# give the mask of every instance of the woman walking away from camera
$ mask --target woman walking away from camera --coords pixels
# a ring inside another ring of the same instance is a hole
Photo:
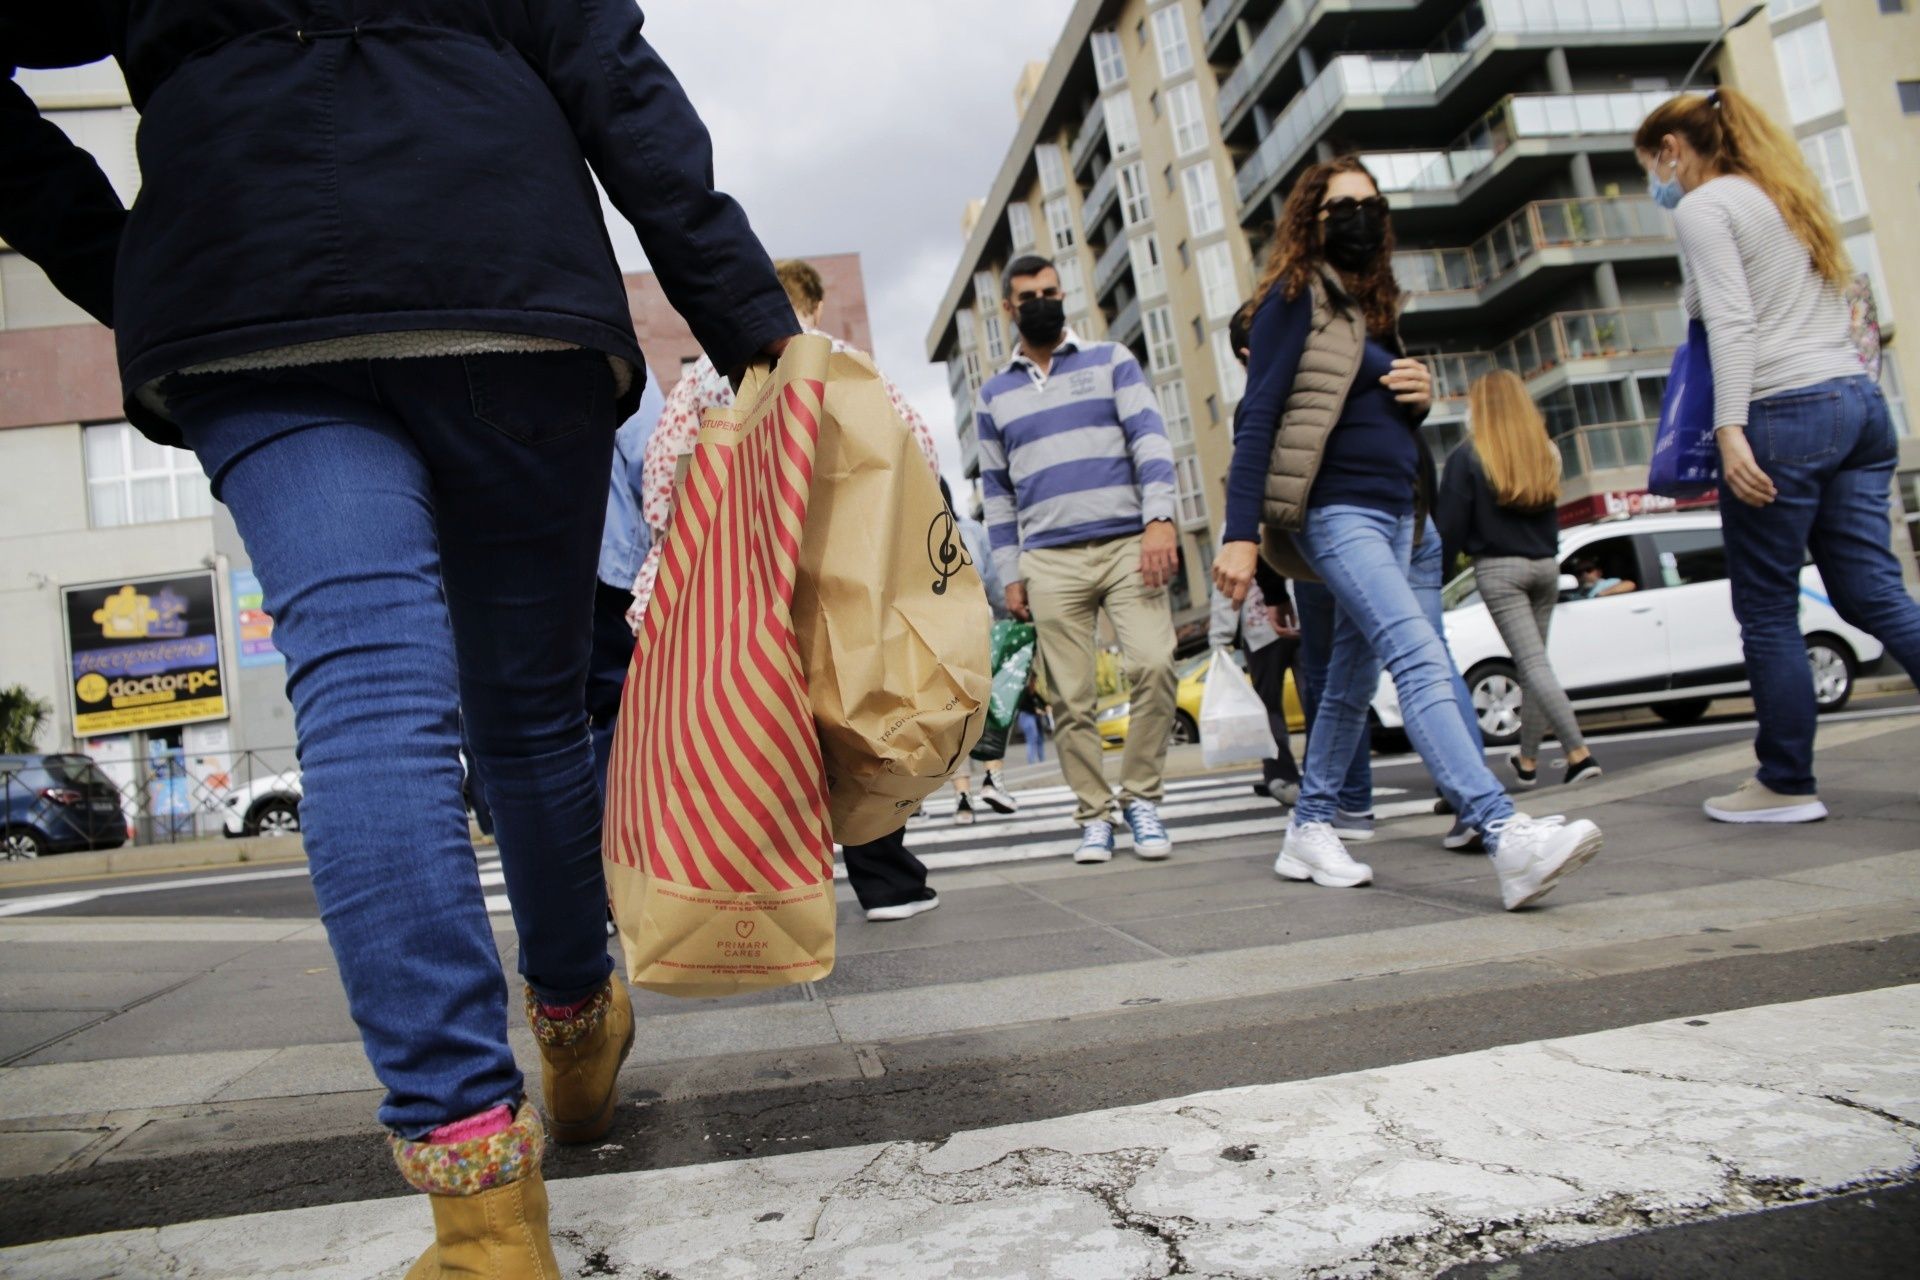
[[[1733,793],[1708,800],[1706,814],[1723,822],[1807,822],[1826,817],[1812,772],[1817,703],[1798,619],[1802,569],[1809,549],[1836,610],[1851,624],[1876,636],[1905,670],[1920,670],[1920,606],[1907,593],[1890,542],[1889,493],[1898,451],[1888,403],[1863,369],[1850,337],[1850,311],[1841,294],[1851,275],[1834,219],[1794,140],[1739,91],[1725,87],[1710,95],[1679,95],[1649,114],[1634,141],[1655,201],[1673,210],[1685,275],[1684,306],[1706,329],[1713,372],[1714,419],[1723,472],[1719,493],[1731,587],[1757,716],[1757,774]]]
[[[545,1128],[560,1142],[596,1141],[613,1124],[618,1066],[633,1042],[632,1010],[605,948],[600,799],[585,704],[596,573],[616,426],[635,409],[646,372],[589,170],[636,229],[671,301],[721,369],[776,353],[800,326],[739,205],[713,188],[709,135],[646,37],[631,0],[401,0],[346,6],[275,0],[0,6],[0,66],[55,67],[116,58],[138,109],[143,190],[130,217],[90,156],[71,144],[12,82],[0,85],[0,234],[115,333],[127,415],[154,442],[191,448],[244,536],[285,656],[305,790],[300,812],[313,887],[354,1018],[385,1096],[378,1112],[402,1175],[430,1197],[436,1239],[407,1277],[557,1278],[541,1167]],[[542,1079],[543,1127],[508,1040],[508,990],[460,796],[462,716],[473,765],[493,809]]]
[[[1402,355],[1397,328],[1399,292],[1390,267],[1393,244],[1386,201],[1363,162],[1351,155],[1311,166],[1290,193],[1257,295],[1248,385],[1238,416],[1224,544],[1215,566],[1215,583],[1234,603],[1243,600],[1262,553],[1284,574],[1322,579],[1337,604],[1334,651],[1308,752],[1301,795],[1275,868],[1281,876],[1341,887],[1368,883],[1372,869],[1352,860],[1333,828],[1337,792],[1361,736],[1382,661],[1394,679],[1409,735],[1461,820],[1484,837],[1509,910],[1533,903],[1598,850],[1601,837],[1594,824],[1519,815],[1476,747],[1457,697],[1448,652],[1408,581],[1415,532],[1427,519],[1414,500],[1420,455],[1415,433],[1432,400],[1426,368]]]
[[[1597,780],[1603,772],[1587,747],[1569,701],[1548,660],[1548,636],[1559,593],[1558,547],[1561,458],[1548,436],[1543,418],[1518,375],[1500,369],[1476,381],[1469,390],[1470,447],[1457,449],[1448,460],[1440,488],[1437,518],[1447,564],[1463,553],[1473,559],[1479,591],[1516,666],[1523,695],[1521,745],[1511,762],[1522,786],[1535,786],[1541,742],[1549,725],[1567,753],[1566,784]]]

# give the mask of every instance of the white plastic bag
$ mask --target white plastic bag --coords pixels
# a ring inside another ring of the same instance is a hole
[[[1277,755],[1277,745],[1272,733],[1266,707],[1247,677],[1222,649],[1214,649],[1201,705],[1200,734],[1204,762],[1209,768],[1268,759]]]

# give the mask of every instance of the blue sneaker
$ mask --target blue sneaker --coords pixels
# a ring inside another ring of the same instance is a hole
[[[1138,857],[1149,860],[1160,860],[1169,856],[1172,849],[1171,841],[1153,803],[1142,800],[1136,800],[1125,806],[1125,818],[1132,834],[1133,848]]]
[[[1365,841],[1374,837],[1375,816],[1372,811],[1357,813],[1337,809],[1337,816],[1330,826],[1334,835],[1345,841]]]
[[[1083,840],[1073,856],[1075,862],[1081,864],[1105,863],[1111,860],[1114,850],[1114,828],[1111,822],[1104,820],[1096,820],[1083,825]]]
[[[1452,828],[1443,838],[1443,846],[1450,851],[1466,853],[1485,853],[1485,845],[1481,833],[1462,818],[1457,818]]]

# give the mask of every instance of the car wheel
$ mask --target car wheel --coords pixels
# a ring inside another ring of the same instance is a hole
[[[1656,703],[1651,705],[1652,712],[1663,721],[1676,725],[1689,725],[1697,722],[1705,716],[1711,704],[1711,699],[1697,698]]]
[[[1475,669],[1466,679],[1485,743],[1490,746],[1507,746],[1519,742],[1521,734],[1521,714],[1524,695],[1514,667],[1504,662],[1488,662]]]
[[[47,849],[45,838],[31,828],[13,827],[0,834],[0,860],[11,861],[20,861],[39,858]]]
[[[299,834],[301,828],[297,802],[282,798],[275,798],[261,802],[253,811],[247,824],[249,834],[266,837],[279,837]]]
[[[1176,710],[1169,741],[1174,745],[1189,745],[1199,742],[1199,731],[1196,723],[1186,712]]]
[[[1851,652],[1843,643],[1829,636],[1819,635],[1807,638],[1807,655],[1814,683],[1817,707],[1822,713],[1839,711],[1849,703],[1854,686],[1855,666]]]

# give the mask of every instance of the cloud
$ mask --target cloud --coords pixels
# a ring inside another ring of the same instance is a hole
[[[773,257],[854,251],[862,255],[877,360],[936,428],[948,472],[959,476],[945,368],[925,361],[924,337],[963,248],[960,220],[967,201],[987,194],[1017,125],[1012,92],[1024,64],[1049,57],[1073,0],[970,0],[964,4],[935,4],[920,0],[685,0],[645,7],[647,35],[678,76],[713,133],[717,181],[741,202]],[[612,228],[626,262],[637,266],[637,247],[628,228]]]

